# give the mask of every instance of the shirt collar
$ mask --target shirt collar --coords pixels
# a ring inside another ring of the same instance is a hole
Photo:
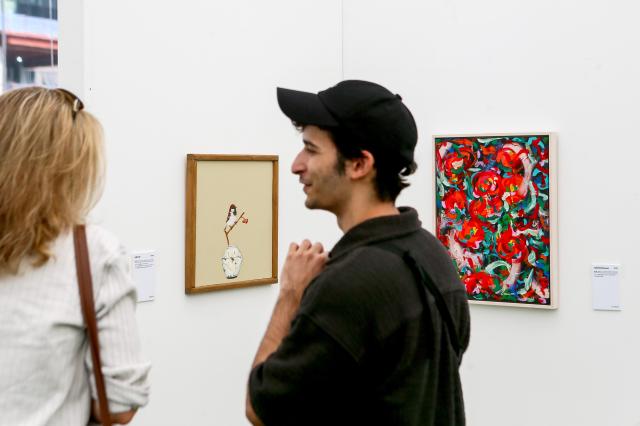
[[[399,207],[400,214],[376,217],[365,221],[357,225],[348,231],[336,244],[330,252],[330,262],[360,246],[366,245],[385,240],[400,237],[415,232],[421,228],[422,224],[415,209],[408,207]]]

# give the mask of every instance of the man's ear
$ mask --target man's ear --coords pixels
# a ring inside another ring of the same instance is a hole
[[[371,153],[365,149],[361,151],[362,156],[357,158],[349,159],[346,164],[347,173],[350,178],[354,180],[359,180],[367,177],[368,176],[373,176],[375,172],[375,159]]]

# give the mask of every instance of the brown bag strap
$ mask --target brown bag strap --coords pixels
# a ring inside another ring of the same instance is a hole
[[[104,426],[112,426],[106,394],[105,386],[101,366],[99,344],[91,275],[89,261],[89,256],[85,229],[84,225],[78,225],[73,230],[76,267],[80,297],[81,306],[86,324],[91,349],[94,375],[98,396],[98,400],[100,411],[101,421]]]

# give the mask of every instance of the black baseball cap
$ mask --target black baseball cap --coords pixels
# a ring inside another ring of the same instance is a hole
[[[277,88],[278,103],[283,113],[296,124],[313,125],[343,131],[356,140],[363,149],[368,149],[379,159],[384,158],[401,168],[410,164],[414,158],[414,151],[417,141],[417,128],[412,114],[402,101],[400,95],[394,94],[382,86],[371,82],[359,80],[346,80],[317,94],[282,88]]]

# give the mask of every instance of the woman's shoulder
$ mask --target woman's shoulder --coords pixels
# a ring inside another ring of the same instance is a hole
[[[86,226],[87,243],[90,255],[93,259],[108,263],[112,262],[116,258],[124,255],[126,252],[118,237],[110,231],[98,224],[91,223]]]

